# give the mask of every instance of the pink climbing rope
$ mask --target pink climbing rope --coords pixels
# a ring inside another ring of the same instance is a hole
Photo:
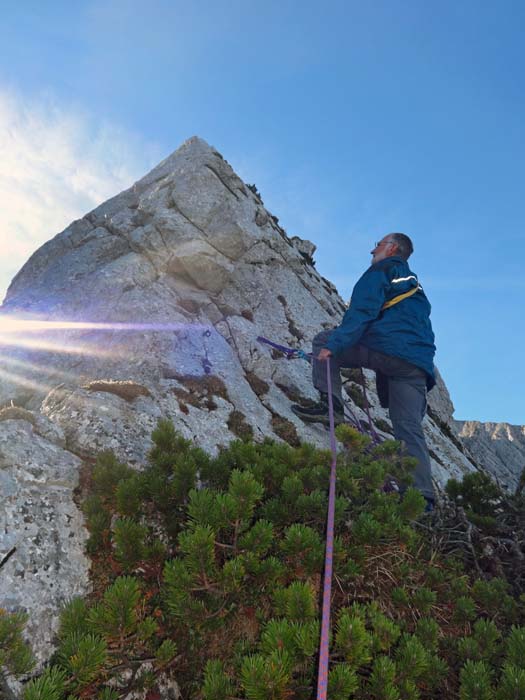
[[[326,700],[328,691],[329,659],[329,643],[333,562],[336,480],[337,453],[333,405],[332,384],[330,369],[330,358],[326,359],[330,444],[332,456],[330,472],[325,556],[323,586],[322,610],[318,673],[317,700]],[[278,344],[260,335],[257,340],[262,343],[266,344],[283,353],[289,358],[296,356],[310,360],[311,356],[302,351]],[[372,441],[376,444],[381,440],[373,428],[366,392],[364,376],[362,376],[365,399],[366,411],[372,436]],[[364,432],[359,421],[353,416],[355,427],[359,432]]]
[[[317,700],[326,700],[328,688],[329,644],[331,596],[333,561],[334,527],[335,512],[336,474],[337,454],[334,419],[331,376],[330,371],[330,361],[328,357],[326,361],[329,416],[330,442],[332,457],[330,475],[325,557],[321,629],[317,694]]]

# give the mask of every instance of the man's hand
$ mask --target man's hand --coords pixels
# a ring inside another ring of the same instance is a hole
[[[332,351],[326,348],[322,348],[317,358],[318,360],[323,361],[327,360],[330,357],[332,357]]]

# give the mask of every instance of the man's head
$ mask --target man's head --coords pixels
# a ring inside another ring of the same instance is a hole
[[[402,233],[390,233],[385,236],[377,243],[371,252],[372,256],[372,265],[388,257],[395,256],[401,257],[407,261],[413,251],[413,245],[409,237]]]

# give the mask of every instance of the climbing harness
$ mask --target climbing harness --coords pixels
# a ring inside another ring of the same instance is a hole
[[[415,294],[417,291],[422,290],[422,287],[419,285],[405,293],[399,295],[384,303],[381,309],[382,311],[387,309],[391,307],[405,299]]]
[[[410,297],[419,291],[423,291],[422,286],[418,284],[417,286],[411,289],[407,292],[400,294],[394,297],[382,305],[381,311],[383,311]],[[348,304],[348,308],[350,307],[351,303],[351,298]],[[404,279],[394,281],[405,281]]]

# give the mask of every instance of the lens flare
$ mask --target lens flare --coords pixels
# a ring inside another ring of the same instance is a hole
[[[138,333],[143,332],[177,332],[191,327],[195,329],[209,328],[201,324],[163,323],[99,322],[54,320],[23,319],[4,317],[0,317],[0,346],[9,347],[18,347],[32,350],[75,355],[88,355],[105,358],[117,358],[123,350],[115,349],[111,350],[96,346],[94,340],[83,342],[69,334],[76,331],[83,332],[89,331],[100,332]],[[62,337],[54,340],[48,337],[56,332],[68,333],[68,338]]]
[[[79,377],[77,373],[61,371],[55,367],[41,363],[36,363],[16,358],[0,352],[0,364],[5,368],[11,366],[32,373],[45,373],[46,375],[56,377],[65,380],[73,380]]]
[[[0,369],[0,378],[12,384],[15,384],[29,389],[47,393],[52,390],[55,386],[43,382],[39,382],[17,373]]]
[[[134,331],[149,331],[153,332],[172,331],[178,331],[187,328],[190,324],[192,328],[207,327],[201,324],[167,323],[142,323],[120,322],[111,323],[103,322],[51,321],[22,319],[4,318],[0,317],[0,335],[7,334],[15,334],[38,331],[71,330]]]

